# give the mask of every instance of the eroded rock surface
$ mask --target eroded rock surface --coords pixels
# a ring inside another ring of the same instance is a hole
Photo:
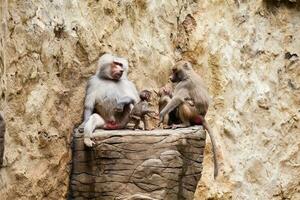
[[[0,169],[2,166],[3,162],[4,148],[5,132],[5,122],[1,114],[0,115]]]
[[[0,110],[4,112],[6,122],[5,147],[3,166],[0,170],[0,197],[6,200],[67,199],[70,153],[70,138],[74,128],[82,122],[84,92],[88,78],[95,73],[97,60],[105,51],[129,58],[129,76],[139,89],[157,89],[167,82],[171,66],[177,59],[188,59],[193,63],[195,70],[199,72],[208,86],[212,101],[207,118],[213,129],[218,147],[218,158],[220,162],[220,173],[215,181],[212,176],[213,166],[210,141],[207,141],[202,174],[195,199],[200,200],[206,199],[237,200],[269,199],[276,200],[288,199],[295,200],[300,199],[300,136],[299,132],[300,112],[300,23],[299,0],[128,0],[2,0],[0,4],[1,27],[0,36]]]
[[[98,130],[95,137],[96,145],[92,148],[86,148],[83,143],[83,138],[78,134],[74,136],[72,168],[70,198],[75,200],[84,199],[99,199],[103,200],[120,199],[124,199],[132,200],[136,199],[153,200],[189,200],[193,199],[195,190],[202,173],[202,165],[206,134],[201,127],[192,127],[192,128],[173,130],[133,131],[129,130],[113,131],[108,131]]]

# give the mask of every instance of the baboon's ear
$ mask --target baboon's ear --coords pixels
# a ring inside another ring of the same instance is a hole
[[[188,70],[192,69],[191,64],[189,62],[185,62],[183,66],[184,69],[187,70]]]
[[[188,63],[185,63],[183,66],[184,69],[189,69],[189,67]]]

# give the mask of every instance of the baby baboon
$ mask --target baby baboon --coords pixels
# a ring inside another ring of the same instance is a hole
[[[190,119],[194,113],[195,112],[191,112],[194,108],[195,110],[193,101],[190,99],[185,99],[185,102],[181,104],[177,107],[171,111],[164,117],[163,124],[163,128],[177,128],[182,126],[182,124],[187,120],[185,119]],[[171,101],[173,89],[172,90],[172,85],[169,83],[158,90],[160,91],[156,93],[159,97],[159,112],[161,112],[166,105]]]
[[[136,104],[134,106],[130,114],[130,120],[134,122],[135,126],[134,125],[134,129],[138,129],[139,127],[140,121],[143,121],[144,125],[144,130],[149,130],[148,123],[146,116],[153,117],[151,118],[155,118],[157,117],[150,115],[156,112],[149,109],[149,104],[151,97],[151,92],[148,90],[142,90],[140,93],[140,101]]]
[[[164,121],[164,118],[168,113],[181,105],[188,100],[193,102],[194,106],[186,106],[181,118],[184,123],[178,127],[186,127],[192,125],[198,125],[202,124],[204,128],[208,133],[211,139],[212,145],[213,156],[214,164],[214,177],[216,177],[218,173],[218,165],[216,155],[216,146],[214,138],[211,130],[205,118],[209,105],[210,98],[201,77],[193,70],[191,63],[184,61],[180,61],[173,66],[172,70],[171,81],[177,83],[174,90],[173,96],[171,100],[164,108],[160,113],[160,122]]]
[[[157,93],[157,94],[159,98],[158,104],[159,106],[159,112],[161,112],[166,105],[171,101],[173,89],[172,86],[172,84],[168,83],[165,86],[161,87]],[[177,124],[181,123],[180,118],[179,120],[178,108],[175,108],[167,114],[166,115],[162,123],[163,124],[163,128],[171,128],[173,124]]]

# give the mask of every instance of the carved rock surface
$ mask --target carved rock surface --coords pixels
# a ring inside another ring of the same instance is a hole
[[[141,199],[147,200],[162,199],[166,200],[187,199],[193,199],[195,190],[202,173],[202,169],[203,153],[205,145],[205,133],[201,127],[192,127],[187,129],[169,130],[137,131],[126,130],[118,131],[106,131],[100,130],[95,133],[96,146],[89,148],[85,147],[83,143],[83,137],[78,135],[74,135],[73,146],[73,160],[70,187],[70,199],[126,199],[130,200]]]

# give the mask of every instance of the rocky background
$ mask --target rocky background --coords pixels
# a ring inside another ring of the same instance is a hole
[[[111,52],[128,58],[130,63],[130,77],[140,89],[148,88],[155,89],[163,85],[167,80],[170,67],[178,59],[188,59],[193,63],[194,67],[203,77],[208,86],[213,100],[207,117],[213,129],[218,145],[218,155],[221,173],[217,179],[213,181],[213,164],[211,160],[210,141],[206,149],[204,163],[204,172],[194,199],[290,199],[295,200],[300,198],[300,118],[300,4],[298,0],[172,0],[164,1],[142,0],[2,0],[0,4],[1,8],[0,89],[0,108],[6,120],[7,126],[4,161],[4,167],[0,169],[0,195],[2,199],[66,199],[68,187],[71,136],[73,129],[82,121],[82,106],[87,78],[95,72],[97,58],[105,52]]]

